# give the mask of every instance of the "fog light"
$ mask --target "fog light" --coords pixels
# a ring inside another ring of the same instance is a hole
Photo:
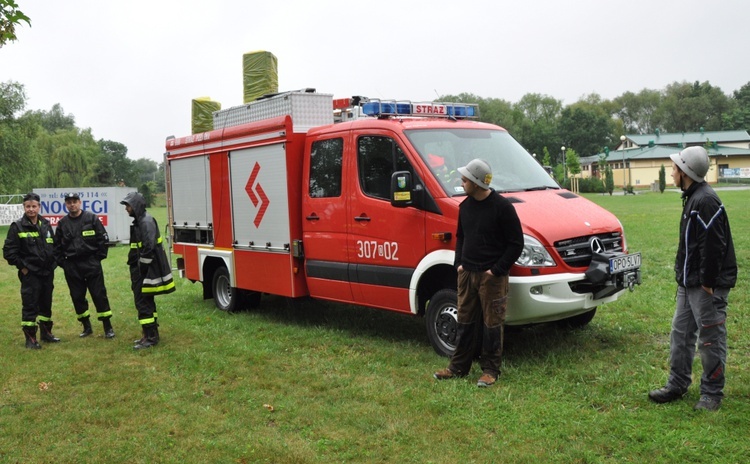
[[[534,286],[530,288],[530,293],[534,295],[542,295],[543,293],[543,286]]]

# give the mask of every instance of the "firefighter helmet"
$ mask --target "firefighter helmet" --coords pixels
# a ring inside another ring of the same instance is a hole
[[[486,161],[479,159],[474,159],[467,164],[466,166],[457,168],[459,173],[483,189],[489,189],[492,178],[492,172],[490,166]]]
[[[691,146],[677,153],[670,155],[671,160],[676,164],[678,168],[696,182],[703,182],[706,174],[709,168],[709,158],[706,150],[700,146]]]

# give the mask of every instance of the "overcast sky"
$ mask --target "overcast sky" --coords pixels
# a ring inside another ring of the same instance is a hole
[[[242,54],[263,49],[278,57],[279,91],[311,87],[339,98],[353,95],[419,101],[463,92],[515,102],[528,93],[546,94],[569,104],[592,92],[608,99],[647,88],[659,90],[676,81],[707,81],[729,94],[750,81],[749,35],[750,0],[632,0],[628,2],[597,0],[406,0],[394,1],[320,0],[264,2],[229,0],[15,0],[32,22],[17,29],[18,41],[0,47],[0,82],[17,81],[25,86],[30,110],[49,110],[57,102],[74,117],[78,127],[91,129],[95,138],[123,142],[131,159],[147,158],[162,162],[165,137],[190,135],[191,99],[208,96],[226,108],[242,104]]]

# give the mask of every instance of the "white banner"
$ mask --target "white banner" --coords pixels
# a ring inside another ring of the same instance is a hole
[[[750,168],[723,168],[722,171],[722,177],[729,178],[750,178]]]
[[[0,205],[0,225],[9,225],[13,222],[20,218],[24,213],[24,209],[23,204],[14,204],[12,205]]]

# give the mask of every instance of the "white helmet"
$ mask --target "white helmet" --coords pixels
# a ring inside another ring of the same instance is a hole
[[[492,179],[492,172],[490,166],[486,161],[479,159],[474,159],[467,164],[466,166],[458,168],[458,172],[481,188],[486,190],[490,188],[490,184]]]
[[[691,146],[678,153],[670,155],[671,160],[686,174],[693,180],[697,182],[703,182],[706,174],[709,168],[709,159],[707,151],[702,146]]]

